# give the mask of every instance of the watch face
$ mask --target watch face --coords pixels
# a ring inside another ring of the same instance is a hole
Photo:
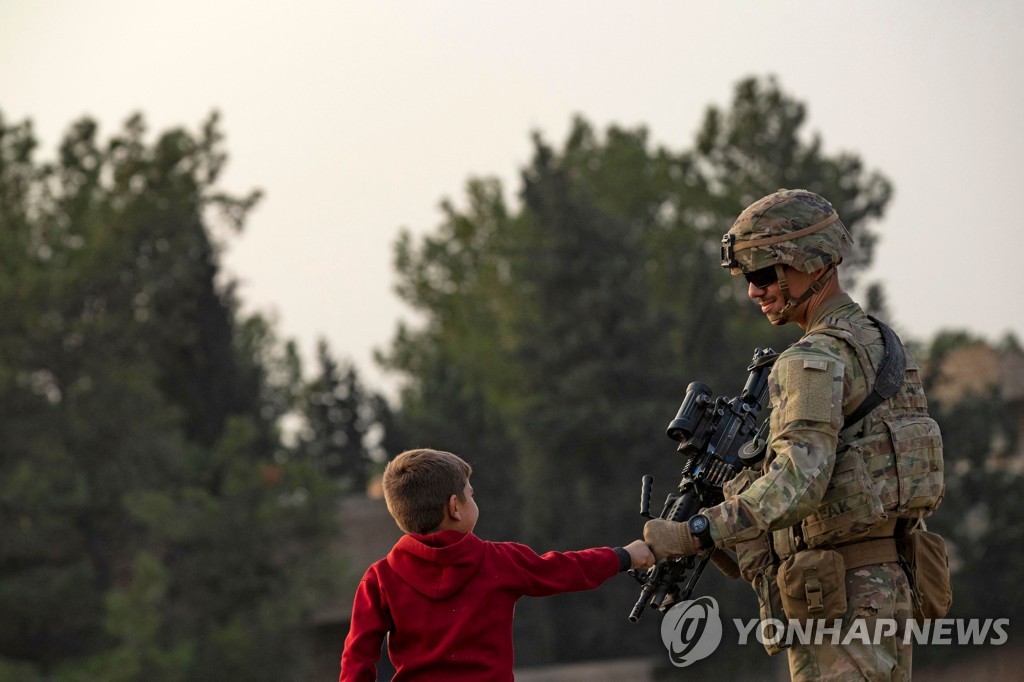
[[[689,520],[690,531],[693,533],[703,533],[708,527],[709,523],[707,518],[703,516],[695,516]]]

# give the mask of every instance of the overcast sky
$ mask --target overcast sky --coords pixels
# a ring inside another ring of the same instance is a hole
[[[776,75],[783,90],[808,106],[808,132],[821,132],[827,154],[850,150],[894,181],[895,191],[869,279],[885,282],[895,323],[907,336],[924,341],[943,328],[965,328],[994,341],[1010,330],[1024,341],[1024,287],[1017,269],[1024,251],[1021,199],[1024,187],[1024,3],[1007,1],[702,1],[628,2],[383,0],[270,2],[209,0],[0,0],[0,109],[8,122],[33,119],[47,159],[70,122],[86,114],[99,120],[106,138],[133,112],[142,111],[154,132],[183,124],[194,131],[213,109],[221,112],[231,160],[222,185],[237,194],[258,187],[267,193],[244,234],[229,241],[226,262],[249,309],[273,312],[281,335],[296,339],[308,358],[323,335],[339,356],[354,359],[371,387],[390,383],[371,362],[372,350],[388,345],[398,319],[412,316],[393,294],[392,246],[400,229],[429,232],[441,221],[437,203],[446,196],[460,204],[468,177],[499,176],[510,199],[519,191],[518,171],[529,160],[531,130],[560,146],[575,112],[602,130],[610,124],[648,127],[652,140],[675,151],[690,147],[706,106],[728,107],[736,81],[751,75]]]

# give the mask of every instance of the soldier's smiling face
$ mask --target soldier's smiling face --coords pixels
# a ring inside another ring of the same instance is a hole
[[[746,274],[748,284],[748,297],[755,302],[773,325],[780,326],[789,322],[795,322],[802,325],[806,320],[807,302],[800,304],[784,321],[779,316],[788,299],[783,294],[778,279],[764,272],[767,268]],[[808,273],[789,267],[784,267],[784,274],[789,287],[788,297],[797,298],[805,293],[820,272]]]
[[[778,280],[775,274],[774,265],[745,275],[748,282],[748,297],[760,306],[762,313],[769,317],[773,324],[781,324],[783,323],[772,319],[770,315],[780,313],[785,303]],[[790,273],[786,272],[787,280]]]

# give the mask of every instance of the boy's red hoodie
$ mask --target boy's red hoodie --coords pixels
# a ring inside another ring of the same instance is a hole
[[[538,597],[596,588],[622,569],[620,555],[610,547],[567,552],[550,552],[540,556],[524,544],[483,541],[471,533],[444,531],[426,535],[403,535],[386,558],[374,563],[365,573],[354,599],[351,624],[341,661],[340,682],[375,680],[375,667],[386,634],[391,661],[397,670],[393,681],[509,681],[513,679],[513,614],[515,602],[522,596]]]

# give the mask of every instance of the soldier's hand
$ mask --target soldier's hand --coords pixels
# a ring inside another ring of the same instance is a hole
[[[644,538],[657,560],[694,555],[700,551],[700,540],[691,534],[686,524],[674,522],[663,519],[652,519],[644,525]]]
[[[655,557],[648,545],[642,540],[637,539],[624,547],[631,557],[631,568],[635,569],[644,568],[648,568],[654,565],[655,561]]]

